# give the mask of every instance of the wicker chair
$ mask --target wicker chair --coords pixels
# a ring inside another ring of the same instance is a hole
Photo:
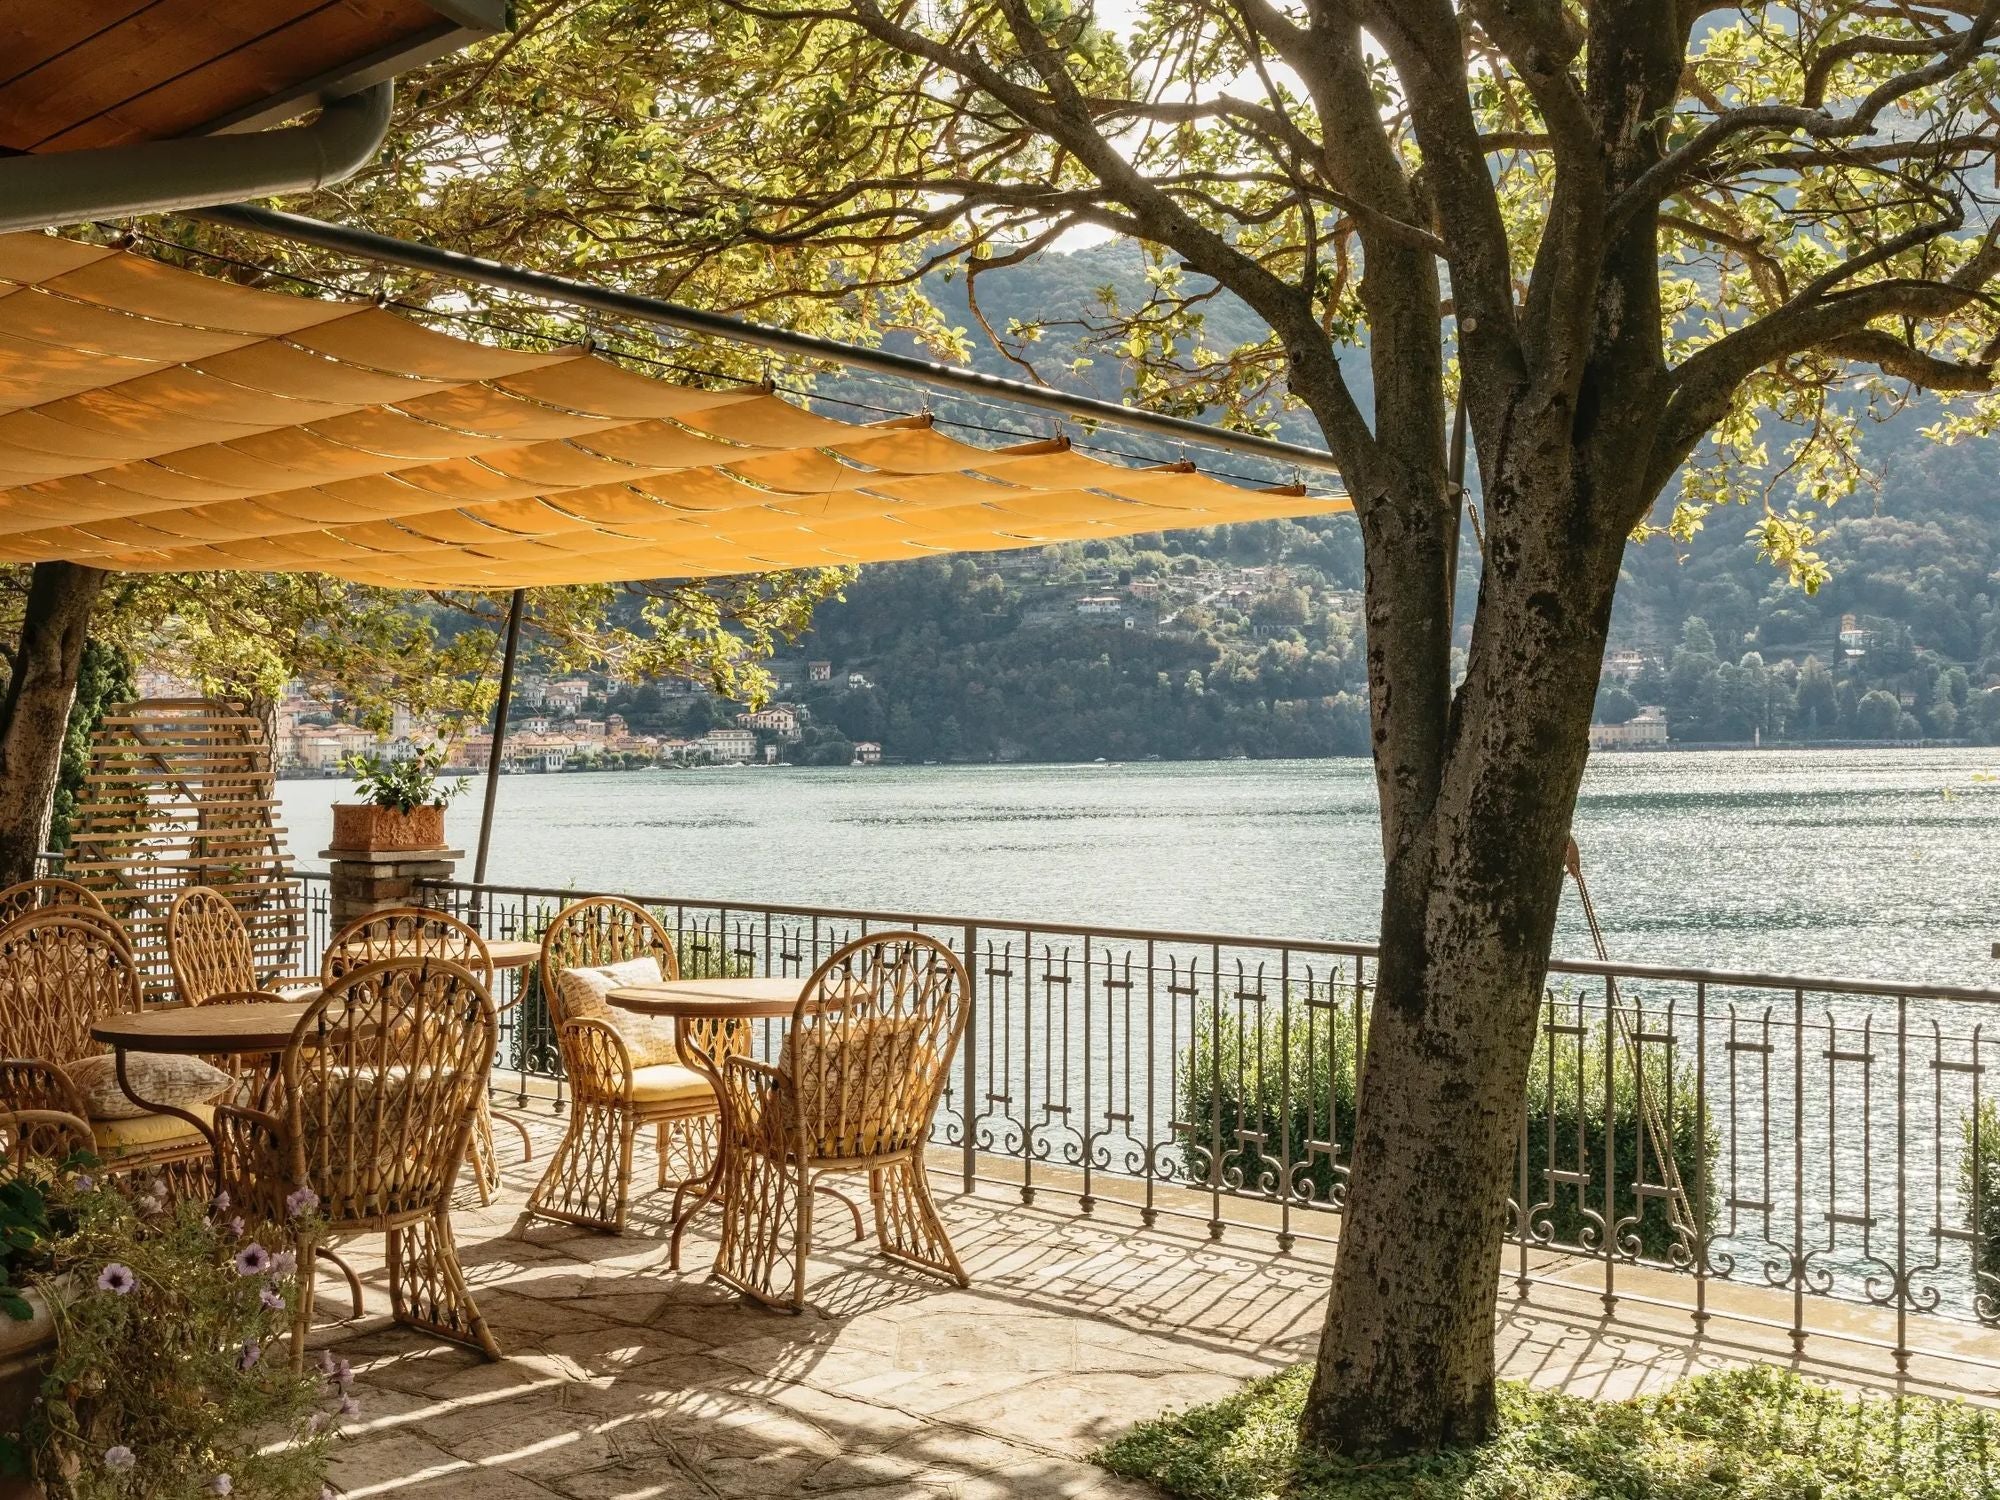
[[[0,1110],[0,1182],[15,1177],[30,1160],[39,1159],[57,1167],[77,1157],[96,1153],[95,1139],[89,1121],[68,1111],[41,1109]]]
[[[862,938],[833,953],[806,982],[777,1066],[739,1055],[725,1061],[721,1191],[724,1225],[714,1274],[751,1298],[770,1306],[802,1311],[817,1181],[826,1173],[867,1173],[877,1239],[884,1255],[967,1286],[969,1282],[931,1198],[923,1159],[932,1119],[965,1024],[966,970],[949,948],[917,933],[889,933]]]
[[[658,1189],[675,1186],[675,1218],[686,1190],[705,1181],[712,1165],[717,1107],[712,1086],[692,1066],[684,1045],[691,1040],[709,1052],[728,1054],[748,1049],[749,1029],[742,1025],[675,1032],[680,1061],[637,1068],[618,1028],[606,1020],[568,1015],[559,980],[565,969],[603,966],[649,957],[657,959],[663,978],[678,978],[677,950],[663,927],[639,905],[618,898],[600,897],[574,903],[557,914],[544,933],[538,978],[572,1095],[566,1131],[526,1206],[528,1214],[620,1234],[627,1224],[635,1140],[640,1129],[656,1129]]]
[[[364,964],[390,958],[437,958],[456,963],[473,973],[493,993],[495,972],[484,937],[467,923],[443,911],[421,906],[402,906],[376,911],[347,924],[331,941],[322,960],[321,980],[329,985]],[[482,1092],[477,1108],[470,1149],[482,1205],[491,1204],[501,1184],[493,1133],[494,1112],[487,1094]],[[532,1140],[526,1124],[510,1115],[499,1115],[521,1135],[525,1160],[532,1159]]]
[[[253,940],[235,903],[210,887],[196,886],[182,890],[170,905],[167,921],[168,958],[176,993],[183,1004],[200,1005],[225,995],[273,1000],[292,990],[317,988],[317,981],[307,976],[270,977],[258,974]]]
[[[482,981],[462,965],[434,959],[390,959],[358,968],[330,986],[308,1009],[283,1056],[276,1098],[262,1109],[226,1104],[216,1110],[225,1185],[247,1216],[282,1223],[295,1215],[297,1189],[312,1189],[320,1228],[299,1243],[301,1293],[294,1311],[294,1365],[301,1365],[313,1311],[312,1284],[321,1241],[371,1233],[386,1234],[394,1319],[499,1358],[500,1350],[471,1296],[457,1259],[449,1216],[452,1188],[466,1147],[475,1099],[485,1089],[498,1033],[493,1003]]]
[[[0,930],[0,1107],[15,1112],[41,1109],[86,1116],[84,1100],[65,1070],[79,1059],[108,1050],[90,1038],[91,1026],[102,1017],[141,1009],[142,983],[130,949],[117,925],[97,912],[57,910],[22,918]],[[203,1178],[210,1155],[209,1142],[196,1127],[172,1115],[92,1122],[95,1151],[111,1171],[169,1170],[192,1181]]]
[[[52,910],[86,910],[109,916],[96,895],[80,884],[64,878],[47,877],[23,881],[0,890],[0,927],[25,916]]]

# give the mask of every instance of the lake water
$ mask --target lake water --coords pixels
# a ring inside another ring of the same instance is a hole
[[[760,901],[1295,937],[1369,939],[1377,931],[1381,870],[1372,770],[1363,760],[1064,766],[759,769],[511,776],[502,780],[490,876],[502,883],[750,902]],[[2000,985],[2000,750],[1649,753],[1599,757],[1591,766],[1575,822],[1587,875],[1615,959],[1723,968]],[[317,868],[343,781],[283,781],[279,789],[298,862]],[[451,839],[469,848],[477,833],[479,783],[450,812]],[[1556,949],[1588,957],[1588,939],[1572,899]]]

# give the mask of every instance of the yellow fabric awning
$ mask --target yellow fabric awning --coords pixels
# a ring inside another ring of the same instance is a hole
[[[206,570],[319,571],[390,587],[492,588],[728,574],[1039,546],[1059,541],[1347,510],[1346,499],[1237,487],[1177,466],[1138,469],[1090,459],[1057,440],[988,450],[944,436],[919,417],[861,426],[810,413],[759,387],[709,391],[636,373],[582,350],[527,354],[436,333],[374,303],[309,299],[251,289],[103,247],[32,234],[0,237],[0,563],[67,559],[127,571]]]

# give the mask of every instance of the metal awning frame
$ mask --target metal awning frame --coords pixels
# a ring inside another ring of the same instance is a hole
[[[354,257],[524,295],[646,325],[711,336],[789,356],[844,365],[852,369],[1046,411],[1076,422],[1116,426],[1185,444],[1197,444],[1325,474],[1338,474],[1337,460],[1323,450],[964,368],[763,324],[342,225],[243,203],[195,211],[189,216],[262,233]]]
[[[466,281],[656,327],[713,336],[786,355],[836,363],[859,370],[1054,413],[1067,420],[1116,426],[1154,436],[1221,449],[1320,473],[1339,472],[1332,455],[1321,450],[953,366],[761,324],[337,224],[246,204],[197,210],[194,217],[267,234],[362,259]],[[524,591],[515,589],[510,598],[474,874],[475,885],[485,881],[523,613]]]

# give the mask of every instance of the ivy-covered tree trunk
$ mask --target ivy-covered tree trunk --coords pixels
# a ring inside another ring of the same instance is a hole
[[[32,573],[19,644],[0,707],[0,887],[32,877],[47,840],[69,718],[84,656],[90,616],[107,574],[102,570],[65,562],[38,563]]]
[[[134,695],[134,682],[130,663],[120,648],[97,639],[87,640],[66,729],[46,846],[51,852],[68,849],[89,767],[92,738],[109,706],[129,701]]]

